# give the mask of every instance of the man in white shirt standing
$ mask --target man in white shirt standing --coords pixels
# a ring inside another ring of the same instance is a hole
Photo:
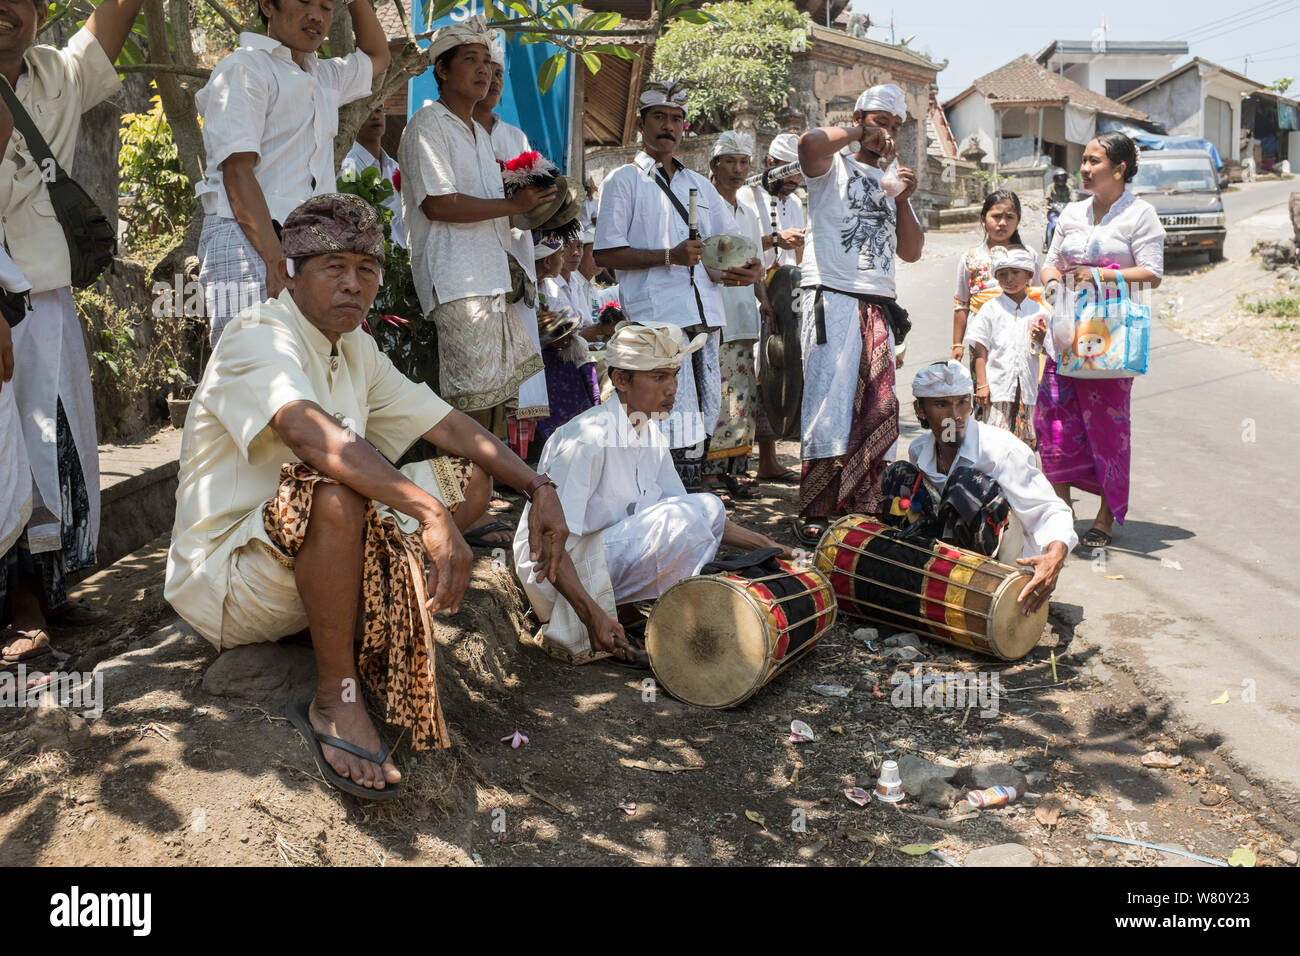
[[[799,265],[803,257],[805,218],[803,204],[796,191],[804,179],[799,172],[768,183],[777,190],[774,195],[760,183],[748,188],[758,210],[764,232],[764,268],[770,270],[775,265]],[[768,170],[798,161],[798,134],[791,132],[784,132],[775,137],[769,147],[766,162]]]
[[[12,370],[11,384],[29,465],[25,479],[31,492],[30,516],[0,561],[0,627],[11,617],[14,628],[0,644],[0,657],[10,662],[49,654],[48,623],[71,626],[95,623],[104,613],[66,599],[66,576],[94,565],[100,518],[100,486],[94,404],[89,363],[71,288],[72,265],[67,238],[53,212],[47,175],[54,171],[34,157],[35,148],[15,125],[18,119],[5,109],[2,161],[0,165],[0,221],[17,269],[4,269],[4,282],[30,289],[30,310],[0,346],[12,339],[12,359],[0,358],[0,372]],[[114,64],[140,8],[142,0],[103,0],[61,49],[34,42],[48,15],[45,2],[5,0],[0,5],[0,73],[62,170],[71,169],[83,113],[112,96],[121,86]]]
[[[1006,430],[971,420],[973,381],[963,364],[952,359],[922,367],[913,380],[914,410],[927,432],[915,439],[909,447],[909,459],[941,493],[957,466],[968,466],[994,480],[1024,532],[1023,554],[1016,562],[1033,570],[1033,577],[1018,596],[1024,614],[1032,614],[1052,593],[1068,553],[1077,545],[1071,508],[1056,495],[1049,481],[1035,463],[1034,454],[1027,445]]]
[[[804,370],[802,420],[800,510],[795,529],[802,544],[813,546],[832,517],[847,513],[875,513],[881,505],[880,478],[898,434],[898,401],[895,389],[895,337],[906,328],[906,315],[896,301],[895,258],[914,263],[921,255],[925,237],[908,200],[918,185],[914,171],[898,167],[895,196],[886,191],[881,164],[896,157],[894,138],[906,116],[904,92],[890,83],[868,89],[857,100],[852,126],[817,128],[804,133],[799,142],[799,159],[807,182],[810,223],[802,265],[801,336]],[[857,146],[854,156],[840,153],[847,146]]]
[[[632,162],[612,172],[601,187],[594,257],[599,267],[617,270],[622,308],[632,322],[668,322],[690,333],[708,332],[704,347],[681,366],[676,407],[668,426],[669,444],[687,491],[701,489],[702,467],[722,400],[718,356],[721,329],[726,323],[720,292],[723,286],[751,286],[761,275],[761,261],[756,257],[746,267],[729,269],[716,284],[698,264],[703,251],[702,239],[719,234],[737,234],[735,218],[711,183],[672,157],[684,134],[687,96],[682,85],[669,81],[650,81],[640,96],[637,128],[641,135],[641,148]],[[688,217],[691,192],[696,192],[699,239],[689,239]]]
[[[278,295],[283,287],[277,275],[283,253],[275,225],[306,199],[333,191],[336,186],[334,143],[340,106],[370,95],[372,81],[386,71],[390,61],[387,40],[369,0],[352,0],[348,6],[358,49],[347,56],[322,59],[315,54],[325,40],[335,11],[331,0],[260,0],[259,12],[268,33],[241,33],[239,48],[219,62],[194,100],[202,118],[207,167],[204,180],[195,187],[205,215],[197,253],[214,347],[225,325],[242,309]]]
[[[492,34],[481,15],[436,31],[429,47],[440,99],[420,109],[407,124],[399,149],[406,226],[411,248],[412,273],[426,320],[435,322],[439,339],[440,395],[502,439],[507,436],[506,405],[515,401],[522,384],[544,369],[540,353],[507,296],[512,287],[506,253],[512,242],[508,216],[529,212],[554,197],[554,187],[523,187],[507,199],[489,133],[473,118],[474,107],[488,92],[492,78]]]
[[[612,652],[625,662],[646,666],[644,648],[633,633],[588,632],[587,622],[617,614],[621,624],[633,624],[638,616],[631,604],[656,599],[674,583],[699,572],[723,544],[750,550],[778,546],[768,537],[729,522],[722,501],[710,494],[688,493],[675,468],[660,422],[671,413],[678,390],[678,369],[685,360],[704,346],[706,334],[698,334],[688,344],[676,323],[620,325],[605,349],[614,394],[557,429],[544,446],[538,468],[555,480],[569,535],[565,546],[582,586],[578,608],[571,604],[568,594],[539,578],[526,528],[532,505],[526,507],[514,545],[515,567],[531,604],[543,623],[542,642],[549,650],[576,663]]]
[[[394,193],[381,204],[394,213],[390,224],[392,241],[406,249],[406,241],[400,192],[400,176],[398,164],[383,150],[381,142],[386,126],[386,116],[382,102],[372,112],[360,129],[356,140],[340,166],[340,174],[350,171],[359,176],[365,169],[379,168],[381,178],[394,186]]]

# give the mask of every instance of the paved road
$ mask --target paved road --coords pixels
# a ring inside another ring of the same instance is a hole
[[[1230,224],[1235,221],[1240,221],[1279,204],[1285,205],[1291,192],[1300,190],[1300,179],[1261,181],[1251,184],[1239,184],[1223,196],[1224,205]]]
[[[1246,356],[1184,339],[1157,321],[1152,332],[1152,372],[1134,383],[1132,480],[1129,521],[1119,529],[1105,565],[1072,558],[1055,597],[1063,603],[1082,606],[1087,639],[1129,660],[1140,681],[1149,681],[1191,725],[1198,724],[1242,766],[1281,788],[1294,801],[1300,793],[1300,660],[1295,643],[1300,621],[1300,496],[1296,490],[1300,463],[1294,414],[1300,406],[1300,388],[1271,379]],[[951,336],[951,300],[956,256],[978,238],[975,233],[930,233],[922,261],[900,267],[900,296],[915,322],[904,369],[900,373],[905,442],[917,433],[907,384],[922,363],[946,357]],[[1185,315],[1204,303],[1231,301],[1230,292],[1259,266],[1248,261],[1248,238],[1260,232],[1240,218],[1281,203],[1300,181],[1252,184],[1229,196],[1229,261],[1200,275],[1175,279]],[[1096,497],[1078,492],[1075,507],[1080,535],[1089,527],[1098,504]],[[1254,219],[1283,234],[1283,219],[1274,211]],[[1210,704],[1227,691],[1228,704]]]

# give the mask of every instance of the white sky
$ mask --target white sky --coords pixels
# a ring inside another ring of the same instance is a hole
[[[941,102],[963,91],[972,80],[1001,66],[1023,53],[1035,54],[1053,40],[1090,40],[1105,16],[1109,41],[1187,40],[1190,56],[1200,56],[1265,84],[1287,75],[1296,79],[1288,94],[1293,97],[1300,95],[1300,0],[1179,0],[1175,3],[1132,0],[1127,4],[1104,0],[1091,4],[1070,4],[1054,0],[997,0],[981,2],[966,0],[895,0],[891,9],[890,0],[852,0],[851,11],[867,13],[874,22],[867,37],[889,43],[891,11],[896,41],[915,34],[910,46],[939,60],[949,59],[948,67],[937,75]]]

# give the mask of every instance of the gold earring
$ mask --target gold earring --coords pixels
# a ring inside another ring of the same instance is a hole
[[[1122,172],[1117,170],[1113,174],[1113,178],[1117,181],[1122,179]]]

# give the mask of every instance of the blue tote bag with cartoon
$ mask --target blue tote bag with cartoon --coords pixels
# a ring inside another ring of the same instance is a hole
[[[1058,370],[1061,375],[1079,378],[1128,378],[1147,373],[1151,318],[1149,307],[1136,302],[1131,298],[1124,278],[1116,272],[1118,295],[1105,295],[1097,291],[1102,288],[1099,272],[1094,268],[1092,274],[1095,286],[1077,292],[1074,309],[1072,338],[1068,345],[1062,345]]]

